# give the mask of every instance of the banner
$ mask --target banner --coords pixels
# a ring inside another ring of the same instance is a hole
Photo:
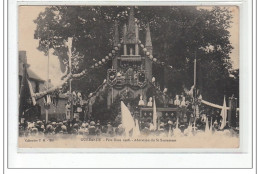
[[[125,129],[126,135],[128,138],[129,136],[129,131],[131,131],[131,129],[135,128],[135,125],[134,120],[129,110],[125,104],[124,105],[123,101],[121,101],[121,108],[122,120],[122,124]]]

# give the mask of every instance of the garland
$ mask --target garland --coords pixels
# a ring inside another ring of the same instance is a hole
[[[151,62],[152,60],[152,63],[163,66],[170,69],[172,71],[178,72],[181,70],[175,70],[174,71],[173,66],[169,65],[162,61],[161,61],[154,57],[153,56],[150,52],[147,51],[147,47],[146,49],[145,47],[139,39],[138,43],[144,53],[147,59],[148,58]]]
[[[87,69],[86,69],[81,72],[76,74],[73,74],[69,73],[61,78],[62,80],[61,84],[58,85],[47,90],[42,92],[36,93],[33,94],[32,97],[39,98],[40,98],[48,94],[52,93],[57,90],[61,88],[61,87],[67,83],[67,81],[73,78],[79,78],[87,74]],[[122,44],[117,44],[119,45],[115,46],[107,56],[104,56],[106,57],[100,60],[102,61],[95,62],[90,68],[90,69],[94,69],[99,68],[105,64],[114,57],[119,49],[120,49],[121,45]],[[94,57],[93,60],[95,60]]]
[[[100,89],[102,89],[102,91],[106,88],[108,84],[107,85],[106,78],[101,85],[93,92],[89,94],[86,100],[86,102],[88,105],[90,101],[93,100],[94,100],[93,102],[93,104],[96,98],[100,93]]]

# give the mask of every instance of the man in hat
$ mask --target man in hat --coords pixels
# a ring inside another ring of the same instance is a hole
[[[101,126],[99,121],[98,119],[96,126],[96,135],[99,135],[97,136],[101,135]]]
[[[107,128],[107,135],[108,133],[111,137],[114,133],[113,128],[110,121],[109,123],[108,121]]]
[[[96,131],[95,122],[93,121],[90,122],[89,131],[89,135],[96,135]]]

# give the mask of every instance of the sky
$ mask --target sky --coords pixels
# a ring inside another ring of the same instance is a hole
[[[27,52],[27,61],[30,65],[30,69],[34,72],[41,78],[44,80],[47,80],[47,73],[48,57],[44,55],[45,54],[37,49],[38,45],[38,40],[34,39],[34,32],[36,28],[36,24],[32,21],[36,19],[40,12],[42,12],[45,10],[45,6],[19,6],[19,11],[18,44],[18,50],[23,50]],[[231,26],[229,30],[231,34],[230,40],[232,45],[234,48],[231,54],[231,59],[234,70],[235,69],[239,68],[239,16],[239,12],[237,7],[230,7],[230,10],[234,13]],[[57,56],[52,55],[52,50],[51,49],[49,59],[49,77],[53,85],[57,85],[61,82],[60,79],[63,75],[60,69],[59,61]]]

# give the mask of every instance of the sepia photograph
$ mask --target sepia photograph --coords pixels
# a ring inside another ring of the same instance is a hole
[[[236,149],[240,147],[239,78],[239,6],[95,6],[73,5],[42,6],[20,5],[18,9],[18,72],[17,76],[19,95],[17,104],[19,108],[18,123],[11,123],[17,125],[19,133],[18,148],[203,148],[232,148]]]

